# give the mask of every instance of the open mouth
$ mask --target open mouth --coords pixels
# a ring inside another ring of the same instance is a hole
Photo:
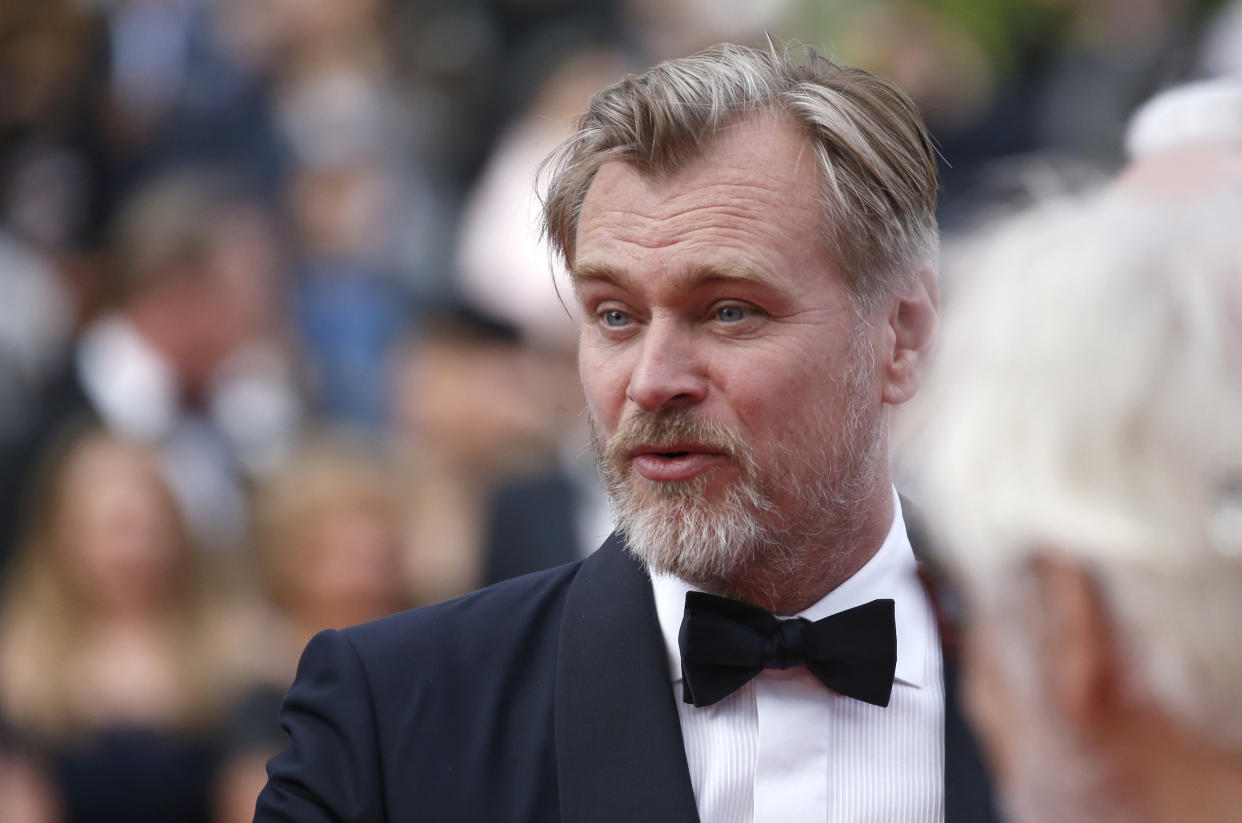
[[[725,454],[707,447],[685,446],[676,446],[668,448],[644,447],[631,452],[631,461],[636,471],[646,479],[654,481],[675,482],[689,480],[709,470],[728,457]]]

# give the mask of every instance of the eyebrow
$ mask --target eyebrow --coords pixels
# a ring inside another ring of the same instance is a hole
[[[569,275],[573,288],[576,290],[587,283],[594,282],[603,282],[621,286],[622,278],[606,265],[575,261],[569,268]]]
[[[673,280],[673,287],[692,288],[714,282],[725,281],[739,281],[768,286],[773,285],[772,278],[754,266],[744,263],[706,264],[693,267],[678,273]],[[571,268],[569,274],[575,290],[591,282],[605,282],[625,289],[632,278],[606,265],[585,261],[575,263]]]

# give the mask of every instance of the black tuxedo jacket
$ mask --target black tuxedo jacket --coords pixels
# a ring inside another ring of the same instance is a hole
[[[287,749],[268,764],[269,781],[258,800],[256,821],[385,821],[591,823],[692,823],[698,819],[651,588],[642,568],[626,554],[616,536],[586,560],[508,581],[462,598],[342,631],[321,633],[309,643],[282,711],[282,724],[292,737]],[[957,823],[992,820],[974,753],[951,702],[946,717],[946,821]]]

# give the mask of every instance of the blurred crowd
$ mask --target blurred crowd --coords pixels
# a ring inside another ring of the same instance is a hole
[[[629,72],[721,40],[796,39],[825,45],[832,59],[889,75],[916,97],[943,151],[942,221],[948,246],[995,206],[1109,177],[1121,166],[1126,117],[1157,89],[1189,79],[1242,72],[1242,1],[1213,0],[352,0],[17,0],[0,5],[0,378],[0,820],[100,820],[249,821],[267,758],[283,744],[276,714],[304,643],[320,629],[353,624],[586,554],[609,533],[609,514],[593,468],[573,353],[575,327],[537,230],[536,178],[542,158],[563,139],[592,92]]]

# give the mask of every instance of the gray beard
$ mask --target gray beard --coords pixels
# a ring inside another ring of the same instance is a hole
[[[605,447],[596,446],[602,472],[618,527],[625,535],[627,548],[652,571],[669,572],[692,582],[718,581],[747,566],[759,552],[774,545],[781,517],[761,489],[750,449],[731,432],[716,425],[694,420],[682,412],[662,417],[648,416],[637,417]],[[663,482],[627,477],[625,457],[628,442],[671,443],[688,440],[721,448],[736,462],[741,478],[727,487],[720,499],[709,502],[704,495],[710,479],[706,474],[684,482]]]
[[[856,413],[844,420],[826,420],[802,442],[789,445],[772,465],[760,470],[746,441],[739,434],[715,423],[697,419],[685,408],[658,415],[644,413],[634,416],[605,443],[595,434],[593,442],[618,529],[624,533],[628,550],[652,572],[666,572],[711,591],[732,595],[731,581],[740,580],[758,566],[781,577],[804,570],[808,552],[815,552],[820,569],[834,560],[823,551],[847,539],[861,527],[863,503],[872,490],[878,462],[884,458],[883,417]],[[648,481],[631,470],[627,456],[635,445],[669,445],[690,442],[708,445],[730,456],[739,475],[714,501],[705,497],[711,473],[683,482]],[[870,378],[869,359],[857,353],[851,371],[842,379],[842,390],[857,398]],[[778,509],[777,500],[798,501],[794,511]],[[840,437],[829,436],[834,425],[843,429]],[[843,444],[832,450],[827,443]]]

